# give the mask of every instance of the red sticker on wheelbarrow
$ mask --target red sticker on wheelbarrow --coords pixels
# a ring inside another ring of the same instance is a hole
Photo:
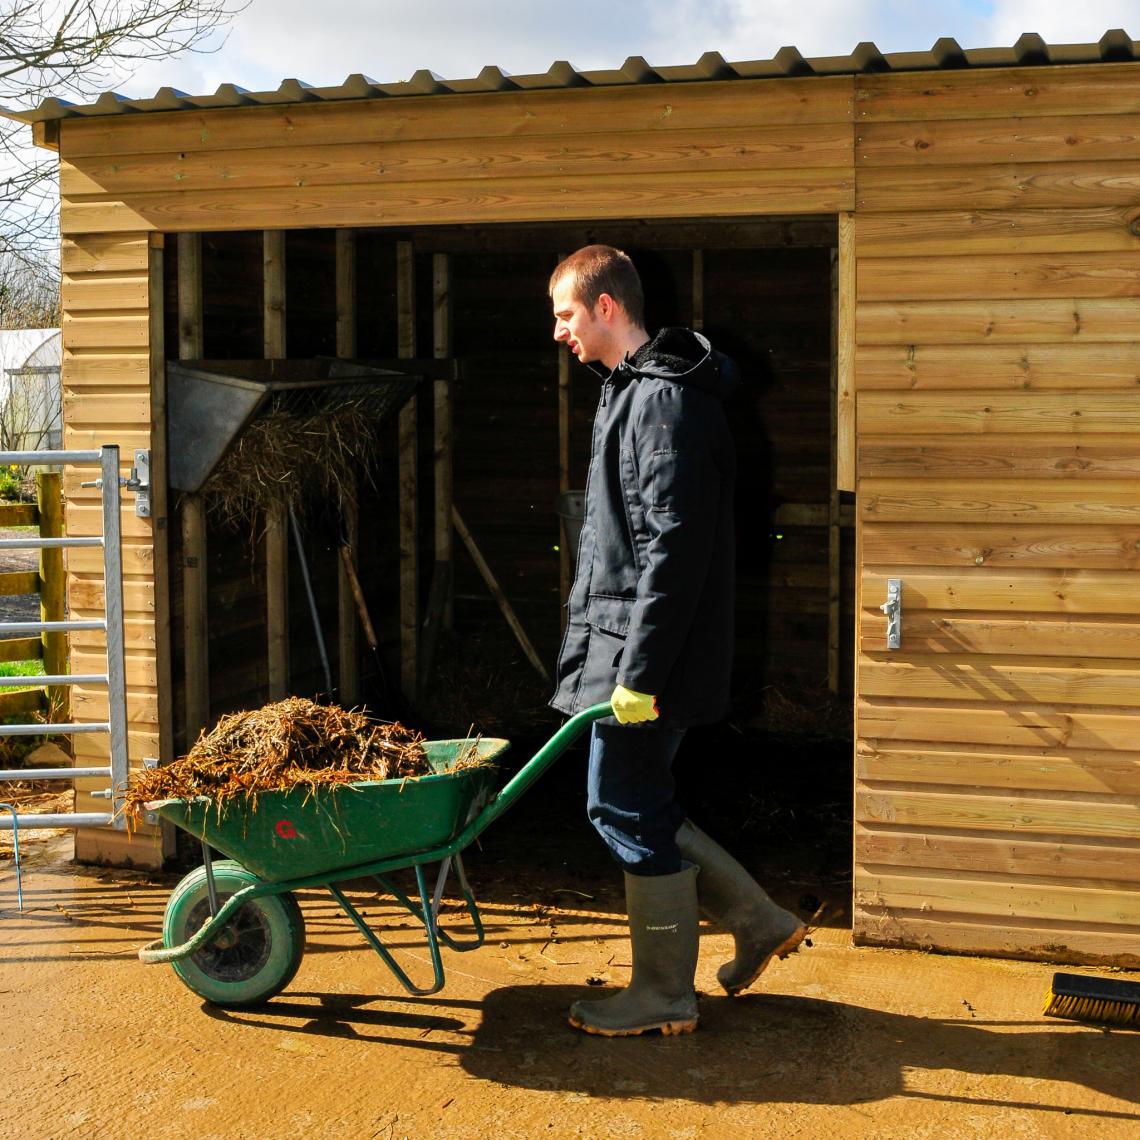
[[[284,839],[293,839],[297,837],[297,832],[295,827],[292,822],[286,819],[281,819],[276,824],[275,829],[278,836]]]

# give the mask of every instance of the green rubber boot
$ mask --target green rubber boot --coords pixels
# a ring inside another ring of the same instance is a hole
[[[694,982],[698,953],[699,922],[696,883],[697,867],[690,866],[675,874],[654,877],[625,874],[626,898],[632,948],[632,978],[627,988],[608,998],[575,1002],[570,1009],[569,1023],[587,1032],[607,1036],[630,1036],[657,1029],[665,1035],[689,1033],[697,1027],[698,1013]]]
[[[740,863],[687,819],[678,830],[676,840],[684,859],[697,865],[699,872],[697,883],[700,911],[733,934],[735,942],[735,958],[718,969],[717,979],[729,995],[736,995],[751,985],[775,957],[783,958],[797,949],[807,933],[807,927],[793,914],[774,903]]]

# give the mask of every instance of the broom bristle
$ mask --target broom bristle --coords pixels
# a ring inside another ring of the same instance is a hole
[[[1125,1026],[1140,1026],[1140,986],[1135,983],[1068,974],[1056,974],[1044,1007],[1044,1016]]]

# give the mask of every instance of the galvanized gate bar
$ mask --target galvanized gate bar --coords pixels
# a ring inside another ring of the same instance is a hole
[[[24,549],[28,548],[47,549],[75,547],[95,547],[104,545],[102,537],[80,536],[74,537],[58,537],[32,538],[0,539],[0,550],[11,549]]]
[[[13,687],[28,686],[30,681],[35,681],[35,687],[72,685],[77,684],[95,684],[106,683],[108,679],[106,674],[98,674],[86,675],[70,674],[58,675],[37,674],[21,676],[0,676],[0,687]]]
[[[74,621],[7,622],[0,624],[0,632],[23,632],[27,633],[82,630],[102,630],[106,628],[106,622],[99,620],[78,620]]]
[[[109,778],[110,788],[89,794],[111,800],[112,811],[0,817],[0,830],[98,826],[126,827],[118,810],[125,792],[129,771],[126,699],[123,590],[122,583],[119,447],[110,445],[93,451],[0,452],[0,464],[99,464],[102,477],[94,484],[102,490],[103,535],[97,536],[0,540],[0,549],[102,546],[104,554],[104,620],[83,620],[0,623],[0,633],[35,633],[97,629],[106,633],[107,673],[35,677],[37,686],[92,684],[108,686],[108,719],[103,722],[24,724],[0,725],[0,736],[35,736],[107,733],[110,737],[110,763],[106,765],[60,768],[0,770],[0,781],[44,779]],[[0,688],[27,684],[29,678],[0,678]]]
[[[39,780],[110,777],[110,766],[99,767],[82,767],[38,768],[34,770],[34,779]],[[0,771],[0,780],[28,780],[29,769],[5,769]]]

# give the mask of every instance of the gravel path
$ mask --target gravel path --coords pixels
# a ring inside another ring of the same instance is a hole
[[[36,595],[0,595],[0,622],[26,620],[39,620],[39,601]],[[34,549],[18,549],[16,550],[0,550],[0,573],[36,570],[38,566],[38,551]],[[8,528],[0,527],[0,538],[20,537],[28,533],[27,528]],[[11,634],[0,632],[0,639],[25,636],[25,634]]]

